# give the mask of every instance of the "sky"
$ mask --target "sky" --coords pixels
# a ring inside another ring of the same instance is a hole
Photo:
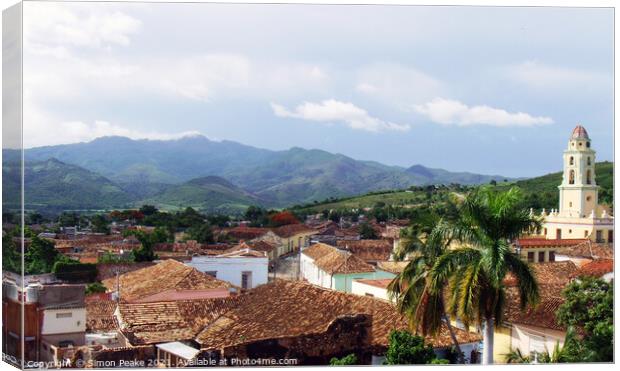
[[[229,140],[266,149],[283,150],[293,147],[321,149],[359,159],[406,167],[417,164],[450,170],[520,177],[540,175],[561,170],[562,156],[572,129],[579,123],[588,129],[598,160],[613,160],[613,9],[597,8],[558,8],[297,5],[82,3],[46,3],[28,2],[24,4],[24,146],[29,147],[89,141],[99,136],[118,135],[134,138],[173,139],[200,133],[214,140]]]

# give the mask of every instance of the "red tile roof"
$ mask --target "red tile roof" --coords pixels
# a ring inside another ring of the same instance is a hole
[[[585,128],[581,125],[577,125],[573,130],[571,135],[571,139],[589,139],[589,136]]]
[[[316,230],[307,226],[303,224],[291,224],[289,225],[285,225],[274,229],[273,232],[280,237],[287,238],[303,233],[316,233]]]
[[[603,244],[593,243],[589,240],[581,244],[561,249],[556,252],[556,255],[560,255],[577,258],[598,259],[613,259],[613,255],[614,253],[612,244]]]
[[[534,271],[534,274],[538,283],[548,285],[565,285],[570,282],[574,274],[578,269],[574,263],[570,261],[558,261],[556,262],[534,263],[530,265]],[[509,273],[504,281],[504,283],[511,286],[516,285],[516,281],[512,275]]]
[[[503,320],[512,324],[520,324],[562,331],[567,329],[556,321],[556,313],[561,304],[564,302],[561,293],[564,287],[563,285],[539,285],[539,290],[541,301],[535,308],[528,308],[524,311],[520,311],[520,298],[516,287],[510,287],[506,289],[506,302]]]
[[[601,277],[608,273],[614,272],[614,263],[613,259],[598,259],[590,262],[580,267],[577,271],[573,272],[572,277],[586,276]]]
[[[114,313],[116,306],[116,301],[110,300],[88,300],[85,302],[86,308],[86,332],[105,332],[115,330],[118,328],[118,323]]]
[[[374,240],[352,240],[354,241],[341,240],[337,241],[337,246],[340,248],[345,249],[351,252],[356,256],[367,262],[386,261],[390,259],[392,253],[393,247],[392,241],[383,239],[376,239]]]
[[[199,290],[221,288],[227,289],[233,287],[230,283],[219,280],[173,259],[169,259],[152,266],[120,275],[119,280],[121,301],[128,302],[137,300],[170,290]],[[103,283],[109,291],[116,291],[116,277],[103,280]]]
[[[515,241],[515,244],[523,248],[556,247],[574,246],[589,241],[588,239],[556,239],[534,238],[522,238]]]
[[[302,253],[312,258],[316,266],[325,272],[332,274],[346,274],[372,272],[376,271],[375,268],[351,253],[323,243],[317,243],[306,249]]]
[[[136,303],[161,302],[184,300],[197,300],[202,299],[225,298],[230,296],[230,290],[226,288],[217,288],[213,289],[191,290],[177,290],[173,289],[167,290],[148,296],[132,301]]]

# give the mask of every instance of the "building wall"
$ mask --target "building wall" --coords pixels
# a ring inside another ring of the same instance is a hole
[[[64,334],[71,333],[84,333],[86,329],[86,310],[83,306],[82,308],[58,309],[47,309],[43,311],[42,335]]]
[[[374,286],[357,281],[354,280],[351,285],[351,293],[362,296],[372,296],[376,298],[385,300],[389,300],[388,294],[386,289],[380,287]]]
[[[247,271],[251,272],[251,288],[267,283],[268,279],[268,258],[252,257],[214,257],[201,256],[197,257],[192,257],[192,259],[187,265],[193,267],[202,272],[216,272],[216,278],[222,280],[229,282],[234,285],[241,287],[241,281],[242,273]]]
[[[587,218],[578,218],[554,217],[548,216],[543,227],[543,233],[547,239],[557,239],[557,229],[561,229],[561,238],[565,239],[588,238],[594,242],[608,242],[609,236],[609,231],[613,231],[613,219]],[[601,240],[597,241],[597,231],[601,231]]]
[[[310,283],[319,286],[327,288],[333,288],[334,283],[330,274],[320,269],[314,264],[314,260],[306,255],[302,253],[300,261],[301,267],[301,276]]]
[[[512,343],[511,332],[511,328],[506,326],[496,326],[494,334],[494,339],[493,344],[494,348],[493,350],[494,362],[499,363],[505,363],[505,355],[511,351]]]
[[[396,275],[383,271],[377,271],[373,272],[361,273],[341,274],[337,274],[333,275],[333,288],[338,291],[348,292],[352,292],[352,284],[354,280],[359,279],[373,279],[392,278]]]
[[[284,255],[293,251],[297,251],[301,248],[309,246],[310,240],[310,236],[312,236],[314,232],[305,232],[286,238],[280,237],[281,241],[278,247],[278,256]]]
[[[543,328],[533,326],[519,325],[513,325],[511,332],[511,345],[513,349],[519,349],[524,354],[529,354],[534,351],[547,351],[552,352],[558,341],[561,348],[563,345],[566,332]]]

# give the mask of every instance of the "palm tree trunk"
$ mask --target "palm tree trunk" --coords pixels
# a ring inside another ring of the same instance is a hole
[[[464,363],[464,355],[461,350],[460,346],[457,339],[452,326],[449,319],[445,313],[444,311],[443,316],[443,318],[449,331],[450,336],[458,355],[458,363]]]
[[[483,348],[482,365],[489,365],[493,364],[493,353],[494,331],[494,322],[493,317],[490,316],[486,318],[485,323],[483,337]]]

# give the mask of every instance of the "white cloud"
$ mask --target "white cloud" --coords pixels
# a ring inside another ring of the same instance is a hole
[[[599,89],[601,85],[607,85],[611,88],[613,81],[612,76],[597,72],[559,66],[553,66],[535,61],[527,61],[522,63],[509,66],[504,68],[504,73],[513,81],[538,89],[553,89],[557,90],[572,89],[581,92],[587,90]]]
[[[356,91],[368,97],[379,100],[383,103],[407,110],[412,103],[424,101],[444,93],[445,87],[442,82],[427,74],[415,68],[394,63],[375,63],[363,67],[355,72],[356,84]]]
[[[370,116],[367,111],[354,105],[355,104],[329,99],[319,103],[305,102],[291,111],[280,105],[275,103],[271,103],[274,114],[279,117],[288,117],[297,118],[310,121],[325,122],[340,122],[353,129],[374,132],[391,131],[405,131],[411,128],[407,125],[402,125],[389,122]]]
[[[530,126],[552,124],[553,120],[549,117],[539,116],[532,116],[524,112],[510,113],[505,110],[491,107],[486,105],[468,106],[458,101],[454,100],[440,98],[436,98],[431,101],[421,105],[414,105],[415,111],[427,117],[433,122],[444,125],[470,126],[475,125],[487,125],[500,127],[519,126]]]
[[[141,21],[120,11],[105,11],[101,7],[81,6],[59,6],[55,3],[37,3],[36,5],[26,6],[24,21],[24,39],[25,47],[36,53],[52,53],[58,55],[66,55],[69,49],[75,47],[98,48],[108,48],[112,46],[128,46],[130,42],[130,35],[138,32],[141,26]]]

